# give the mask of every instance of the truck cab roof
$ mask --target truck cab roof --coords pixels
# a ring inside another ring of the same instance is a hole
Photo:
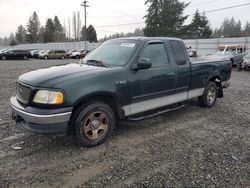
[[[137,40],[144,41],[159,40],[175,40],[182,41],[182,40],[178,38],[166,37],[126,37],[124,38],[111,39],[114,40]]]

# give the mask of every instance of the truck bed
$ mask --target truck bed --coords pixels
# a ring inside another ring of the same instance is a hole
[[[190,62],[191,64],[200,63],[206,63],[211,62],[209,63],[214,62],[219,62],[223,61],[224,63],[224,61],[229,59],[224,58],[212,58],[208,56],[209,57],[198,57],[190,58]]]
[[[228,81],[230,79],[231,75],[231,61],[227,59],[212,59],[204,57],[199,57],[197,58],[192,58],[190,59],[191,65],[191,75],[192,73],[191,87],[189,88],[193,89],[198,86],[201,87],[199,88],[205,87],[205,83],[207,83],[207,79],[208,80],[216,75],[220,75],[218,77],[221,81],[222,82]]]

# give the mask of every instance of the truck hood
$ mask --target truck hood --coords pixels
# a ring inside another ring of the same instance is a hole
[[[99,73],[104,71],[108,71],[113,68],[98,67],[80,64],[68,64],[66,65],[56,66],[48,68],[32,71],[22,75],[19,77],[19,81],[33,86],[42,87],[55,87],[59,84],[69,79],[85,76],[92,75],[95,73]]]

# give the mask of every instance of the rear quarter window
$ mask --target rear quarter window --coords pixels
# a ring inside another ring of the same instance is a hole
[[[187,63],[187,59],[185,54],[186,54],[184,50],[184,48],[181,42],[177,41],[170,41],[170,47],[175,61],[177,65],[185,65]]]

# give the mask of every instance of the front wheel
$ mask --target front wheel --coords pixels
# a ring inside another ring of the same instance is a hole
[[[7,59],[6,56],[2,56],[2,60],[6,60]]]
[[[78,113],[75,120],[75,128],[77,141],[81,146],[88,147],[92,147],[101,144],[110,137],[115,127],[115,116],[113,110],[106,104],[105,103],[96,101],[96,102],[89,103],[88,105],[84,105],[74,113]]]
[[[23,59],[26,60],[29,58],[27,56],[23,56]]]
[[[198,98],[198,100],[201,105],[201,106],[206,107],[212,107],[215,103],[217,99],[218,94],[218,90],[217,86],[215,82],[209,82],[207,86],[204,91],[203,95]]]

